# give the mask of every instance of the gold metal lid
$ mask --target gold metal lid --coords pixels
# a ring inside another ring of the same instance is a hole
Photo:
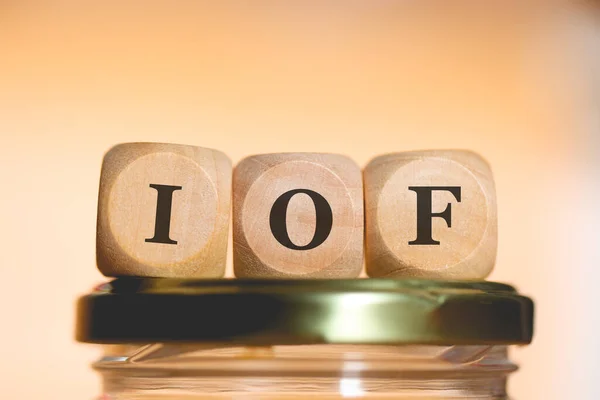
[[[78,299],[76,337],[81,342],[101,343],[198,342],[225,343],[241,345],[328,344],[433,344],[437,345],[526,344],[531,342],[533,329],[533,301],[520,295],[509,285],[490,282],[467,282],[400,279],[308,280],[243,280],[239,279],[199,280],[120,278],[97,288],[93,293]]]

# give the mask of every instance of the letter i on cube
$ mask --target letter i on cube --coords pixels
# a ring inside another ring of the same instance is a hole
[[[154,143],[129,143],[115,146],[105,155],[102,168],[99,193],[97,231],[97,263],[101,272],[108,276],[171,277],[215,278],[223,276],[225,268],[231,197],[231,180],[232,168],[230,160],[220,151],[191,146]]]

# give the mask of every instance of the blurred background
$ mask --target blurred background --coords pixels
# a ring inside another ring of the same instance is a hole
[[[597,228],[600,224],[600,3],[565,1],[390,1],[134,1],[0,1],[0,270],[3,283],[0,293],[0,371],[3,399],[91,399],[99,393],[99,381],[88,365],[100,354],[94,346],[76,344],[73,339],[74,300],[105,279],[95,270],[95,226],[98,180],[103,153],[117,142],[150,141],[181,143],[221,149],[236,162],[248,154],[290,151],[336,152],[349,155],[361,164],[384,152],[437,148],[469,148],[482,154],[492,165],[497,183],[500,237],[498,263],[490,279],[510,282],[537,301],[536,334],[533,345],[512,351],[522,369],[510,378],[510,390],[515,399],[600,399],[597,364],[600,357],[598,291],[600,256]]]

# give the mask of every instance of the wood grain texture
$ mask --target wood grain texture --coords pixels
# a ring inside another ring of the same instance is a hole
[[[97,262],[99,270],[106,276],[176,277],[222,277],[225,269],[231,198],[231,161],[222,153],[215,150],[183,145],[152,143],[128,143],[115,146],[104,157],[100,181],[97,228]],[[171,188],[161,188],[156,185],[170,186]]]
[[[364,169],[366,224],[366,264],[367,274],[372,277],[407,277],[453,279],[480,279],[489,275],[495,264],[497,245],[497,213],[495,187],[490,167],[484,159],[472,152],[457,150],[435,150],[389,154],[375,158]],[[418,221],[417,199],[419,195],[424,202],[429,195],[432,204],[420,203],[422,216],[427,213],[426,208],[430,208],[430,215]],[[436,187],[430,193],[424,192],[421,187]],[[445,217],[431,215],[446,212]],[[427,222],[429,221],[431,229],[427,235]],[[460,187],[460,193],[455,189],[447,189]],[[440,243],[431,244],[430,239]]]
[[[243,160],[236,166],[233,176],[233,239],[234,269],[236,277],[267,278],[346,278],[357,277],[362,270],[364,251],[364,223],[362,178],[360,169],[355,162],[344,156],[332,154],[298,153],[282,153],[251,156]],[[276,235],[272,224],[286,228],[283,234]],[[326,230],[328,216],[331,216],[330,231]],[[281,212],[281,202],[286,203],[287,208]],[[324,241],[318,240],[324,233],[328,233]],[[285,244],[285,233],[290,243]]]

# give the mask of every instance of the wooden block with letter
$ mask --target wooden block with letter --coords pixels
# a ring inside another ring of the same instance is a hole
[[[364,169],[366,224],[366,262],[368,275],[372,277],[409,277],[455,279],[482,279],[492,271],[495,263],[497,243],[497,217],[495,189],[491,170],[484,159],[472,152],[455,150],[440,150],[389,154],[375,158]]]
[[[231,197],[231,161],[222,153],[215,150],[183,145],[152,143],[129,143],[115,146],[104,157],[100,182],[97,229],[97,263],[101,272],[108,276],[173,277],[222,277],[225,267]]]
[[[360,169],[355,162],[344,156],[332,154],[298,153],[282,153],[251,156],[241,161],[234,170],[233,183],[233,234],[234,268],[236,277],[267,278],[350,278],[359,276],[363,263],[363,233],[364,227],[362,178]]]

